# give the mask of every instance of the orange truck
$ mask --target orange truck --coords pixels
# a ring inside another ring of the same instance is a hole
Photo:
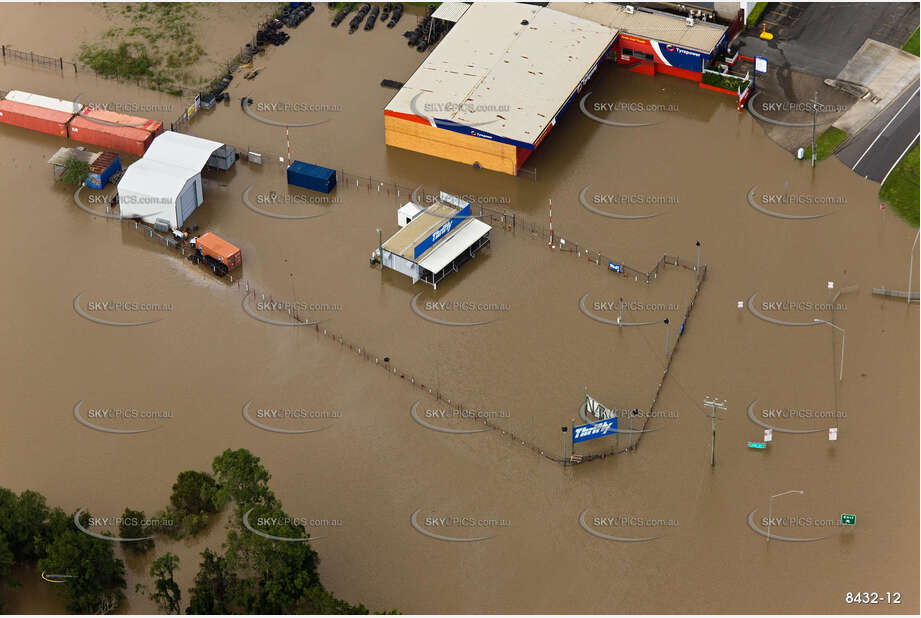
[[[242,265],[242,254],[239,248],[212,233],[208,232],[191,241],[197,252],[195,262],[204,261],[212,270],[216,276],[222,277],[230,271],[234,270]]]

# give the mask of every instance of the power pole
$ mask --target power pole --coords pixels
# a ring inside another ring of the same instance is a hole
[[[721,401],[714,397],[706,396],[704,400],[704,405],[711,407],[711,466],[715,466],[715,447],[716,425],[716,408],[726,411],[726,400]]]
[[[813,109],[813,121],[812,152],[812,166],[814,169],[816,162],[817,157],[816,148],[816,124],[817,102],[817,90],[815,93],[812,109]]]

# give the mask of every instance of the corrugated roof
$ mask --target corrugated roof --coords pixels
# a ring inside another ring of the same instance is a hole
[[[72,113],[70,114],[79,113],[83,106],[81,104],[24,91],[12,90],[6,94],[5,99],[11,101],[32,105],[61,112]]]
[[[84,162],[91,165],[97,160],[101,153],[97,152],[92,152],[84,150],[78,150],[77,148],[61,147],[48,161],[49,164],[63,166],[68,160],[73,159]]]
[[[387,106],[387,111],[458,123],[458,127],[475,129],[527,144],[535,143],[563,106],[611,45],[617,33],[615,29],[578,17],[544,7],[514,3],[473,3]]]
[[[707,22],[695,21],[693,26],[688,26],[683,17],[634,6],[633,14],[629,13],[623,5],[601,2],[576,3],[556,2],[550,4],[548,8],[595,22],[636,36],[673,44],[707,53],[712,51],[726,31],[728,27]]]
[[[457,22],[460,18],[468,9],[471,4],[460,2],[444,2],[434,12],[431,17],[451,22]]]

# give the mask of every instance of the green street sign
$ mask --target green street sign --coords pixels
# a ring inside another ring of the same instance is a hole
[[[856,514],[841,514],[841,521],[842,525],[849,525],[851,526],[856,525]]]
[[[765,449],[767,448],[767,444],[763,442],[755,442],[749,441],[747,444],[749,448],[756,449]]]

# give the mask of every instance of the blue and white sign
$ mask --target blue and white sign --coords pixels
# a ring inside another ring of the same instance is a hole
[[[614,418],[579,426],[573,427],[572,440],[573,444],[598,438],[617,433],[618,423],[617,417]]]
[[[414,258],[417,258],[450,232],[454,228],[471,215],[471,207],[469,203],[455,215],[449,219],[425,239],[416,245],[414,249]]]
[[[768,61],[766,57],[756,56],[754,60],[754,68],[755,72],[764,74],[768,72]]]
[[[608,266],[610,270],[620,273],[623,272],[623,266],[609,261],[609,265]]]

